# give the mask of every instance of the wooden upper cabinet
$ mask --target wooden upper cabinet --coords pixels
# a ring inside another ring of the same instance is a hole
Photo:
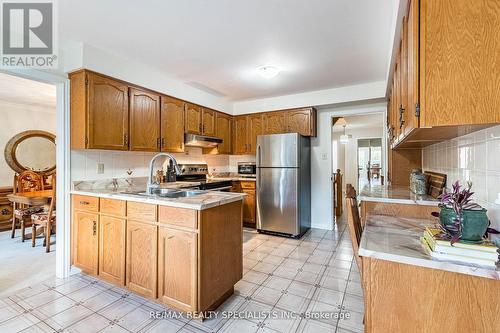
[[[285,118],[286,112],[282,111],[272,112],[264,113],[262,117],[263,121],[263,134],[277,134],[286,132],[285,122]]]
[[[128,220],[126,228],[127,232],[126,239],[126,286],[131,290],[146,297],[156,298],[157,292],[157,225]]]
[[[223,140],[223,143],[218,145],[218,154],[232,154],[232,125],[231,127],[232,121],[232,117],[228,115],[218,112],[216,115],[216,137],[217,137]]]
[[[197,233],[191,232],[165,227],[159,227],[158,250],[158,297],[161,302],[167,305],[189,312],[197,311],[198,301],[197,284],[198,274],[197,264],[198,262],[198,240]]]
[[[255,154],[257,145],[257,136],[263,134],[263,118],[261,114],[257,114],[253,115],[248,115],[248,136],[247,141],[248,139],[247,152],[249,154]]]
[[[130,150],[141,151],[158,151],[160,147],[160,96],[153,93],[135,88],[130,88]]]
[[[160,129],[161,135],[161,151],[168,152],[184,152],[184,110],[185,102],[181,100],[166,96],[161,96],[161,102],[160,106],[161,116],[160,115],[161,123]]]
[[[300,109],[287,111],[285,120],[286,122],[286,131],[290,133],[298,133],[304,136],[316,136],[316,110],[313,108],[308,108],[304,109]]]
[[[128,85],[120,81],[116,80],[87,71],[84,70],[69,74],[71,82],[70,102],[71,112],[71,149],[96,149],[119,150],[128,150],[129,132],[129,112]]]
[[[488,124],[500,121],[500,69],[499,65],[500,41],[500,10],[498,1],[486,0],[473,0],[438,1],[420,0],[420,79],[421,125],[425,127],[472,124]]]
[[[233,127],[233,154],[246,154],[248,145],[247,140],[247,130],[248,132],[247,116],[238,116],[234,118]]]
[[[190,103],[186,103],[185,110],[185,132],[193,134],[202,134],[202,107]]]
[[[419,38],[419,0],[413,0],[409,2],[409,7],[405,25],[406,31],[403,36],[406,36],[406,46],[407,72],[407,76],[406,80],[407,86],[407,103],[405,115],[404,135],[408,135],[414,129],[419,127],[419,119],[417,111],[417,106],[419,103],[419,60],[418,48]]]
[[[216,132],[216,111],[210,109],[204,108],[203,107],[202,118],[202,134],[208,136],[215,136]]]
[[[107,215],[101,215],[99,223],[99,276],[109,282],[120,285],[125,285],[125,231],[126,222],[125,217],[121,218]]]
[[[75,210],[73,213],[72,223],[73,241],[73,257],[74,265],[78,267],[83,271],[87,273],[97,275],[98,271],[98,227],[99,217],[98,213],[94,212],[83,211]]]

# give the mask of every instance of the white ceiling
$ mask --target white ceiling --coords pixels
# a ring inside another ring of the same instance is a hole
[[[384,115],[381,111],[380,113],[376,113],[363,115],[350,116],[344,117],[346,124],[346,132],[348,135],[350,130],[360,130],[372,128],[379,128],[383,127],[384,121]],[[335,124],[332,129],[332,133],[339,133],[343,132],[343,126],[340,124]]]
[[[59,29],[61,41],[72,40],[80,41],[130,59],[148,64],[181,81],[232,100],[239,100],[269,97],[384,80],[387,72],[393,35],[391,31],[395,17],[396,0],[246,0],[142,0],[65,0],[59,2]],[[280,67],[283,71],[275,79],[267,80],[257,76],[257,67],[270,64]]]
[[[53,85],[26,79],[10,75],[4,73],[0,73],[0,101],[37,108],[41,108],[45,112],[56,112],[56,87]]]

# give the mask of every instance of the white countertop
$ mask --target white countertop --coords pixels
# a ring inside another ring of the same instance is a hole
[[[359,256],[367,257],[429,268],[493,279],[500,280],[500,268],[498,263],[496,268],[485,267],[473,264],[467,264],[450,261],[443,261],[432,258],[425,248],[421,245],[420,240],[426,225],[434,225],[436,220],[413,219],[397,217],[377,215],[369,215],[363,233],[359,250]]]
[[[202,192],[202,194],[190,197],[174,198],[164,198],[156,196],[145,196],[123,193],[124,192],[129,192],[143,190],[145,188],[123,188],[115,190],[109,189],[90,189],[72,190],[71,194],[85,195],[90,196],[145,203],[198,210],[202,210],[226,204],[240,200],[242,200],[246,194],[242,193],[211,191],[195,191],[198,192]],[[175,184],[170,187],[175,189]]]
[[[408,186],[384,185],[366,185],[361,191],[358,197],[359,201],[382,202],[391,203],[425,205],[438,206],[439,200],[427,195],[417,195],[411,192]]]

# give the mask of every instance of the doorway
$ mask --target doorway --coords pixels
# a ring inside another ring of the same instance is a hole
[[[381,185],[383,177],[382,152],[382,138],[371,138],[367,139],[357,139],[358,181],[358,190],[361,190],[365,186],[369,184],[372,185]]]
[[[1,98],[4,104],[0,111],[3,117],[4,132],[2,132],[2,151],[7,147],[10,139],[10,152],[19,155],[7,163],[7,157],[0,169],[0,178],[5,184],[1,183],[0,197],[6,205],[4,212],[8,215],[1,226],[2,260],[3,265],[9,260],[9,266],[4,266],[0,273],[0,294],[5,295],[12,291],[26,287],[42,280],[68,277],[70,270],[69,196],[70,185],[69,178],[69,83],[66,77],[31,69],[1,70],[0,94],[9,99]],[[14,176],[22,171],[15,168],[16,164],[24,165],[35,159],[33,166],[26,165],[26,169],[43,175],[43,185],[48,198],[47,203],[41,203],[43,210],[38,210],[40,214],[47,213],[50,207],[51,196],[57,197],[51,210],[57,211],[58,222],[55,234],[50,233],[50,248],[47,254],[41,227],[36,227],[35,247],[32,247],[32,219],[26,217],[24,227],[25,239],[23,243],[20,220],[16,221],[13,238],[12,234],[12,214],[13,204],[7,196],[13,193],[15,183]],[[52,164],[52,168],[47,165],[48,159]],[[37,144],[40,149],[33,149]]]

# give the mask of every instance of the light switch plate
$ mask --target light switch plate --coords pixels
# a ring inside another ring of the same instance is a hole
[[[323,161],[324,160],[327,160],[327,154],[326,153],[322,153],[321,157]]]
[[[97,163],[97,174],[103,174],[104,172],[104,163]]]

